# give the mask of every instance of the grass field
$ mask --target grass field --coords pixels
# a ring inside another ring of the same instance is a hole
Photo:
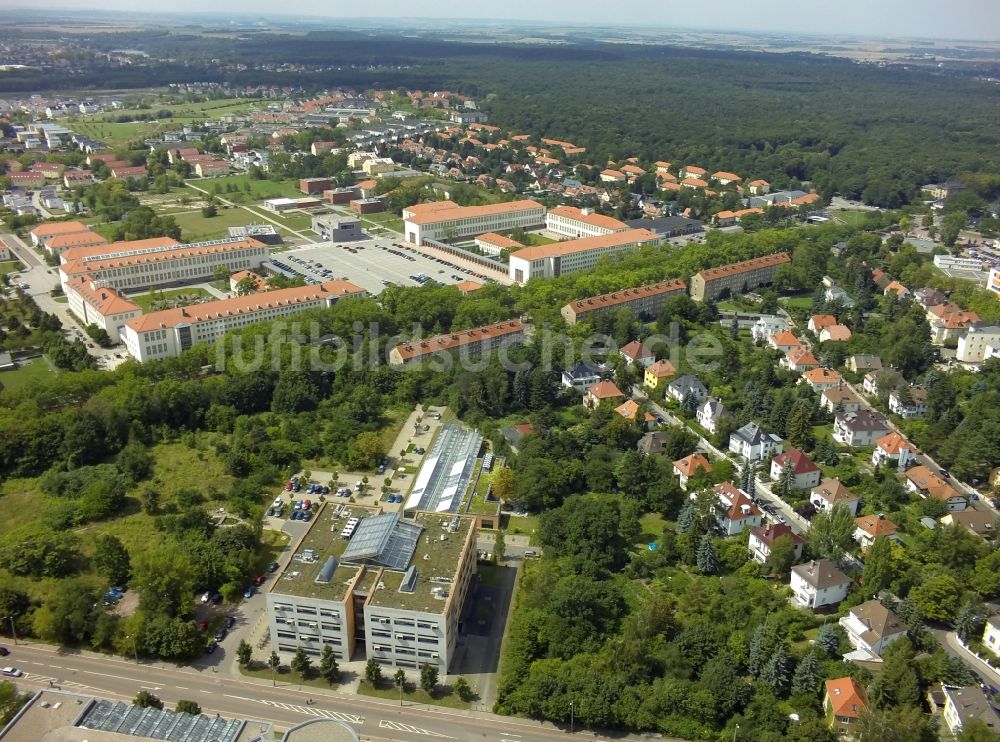
[[[780,298],[779,302],[787,306],[794,307],[801,309],[808,310],[812,308],[812,293],[807,294],[802,294],[794,296]]]
[[[525,241],[526,246],[541,246],[554,243],[556,241],[542,235],[533,233],[527,233]]]
[[[298,182],[293,179],[273,180],[258,180],[252,179],[247,175],[232,175],[215,178],[188,180],[188,184],[212,193],[216,193],[219,197],[239,203],[248,203],[269,198],[286,197],[299,197],[303,196],[298,187]]]
[[[0,384],[4,390],[14,392],[42,381],[47,381],[53,378],[56,374],[50,366],[46,359],[38,357],[14,370],[3,372],[0,376]]]
[[[253,216],[243,209],[238,208],[220,209],[215,217],[207,217],[203,216],[200,209],[170,213],[181,228],[183,241],[190,242],[204,241],[223,238],[227,236],[229,227],[238,226],[244,226],[255,222]]]
[[[852,227],[860,227],[864,225],[866,221],[868,212],[864,211],[839,211],[835,212],[835,216],[846,224]]]
[[[362,215],[361,218],[366,227],[370,225],[384,228],[400,234],[404,232],[404,224],[402,218],[395,214],[390,212],[377,213]]]
[[[501,526],[508,534],[524,534],[530,536],[530,542],[533,546],[537,544],[537,532],[539,521],[538,516],[503,516],[501,519]]]
[[[154,301],[167,301],[171,303],[178,301],[180,306],[186,306],[195,303],[199,299],[215,299],[210,293],[200,288],[182,288],[170,290],[155,290],[148,293],[131,296],[128,297],[141,307],[144,312],[150,312]],[[160,305],[157,309],[171,308]]]
[[[0,275],[11,273],[21,270],[23,266],[18,260],[11,260],[9,261],[0,261]]]
[[[124,146],[133,141],[146,139],[154,136],[160,132],[170,130],[173,125],[169,123],[145,122],[112,123],[92,121],[69,122],[68,126],[76,133],[96,139],[106,144],[111,148],[118,148]]]

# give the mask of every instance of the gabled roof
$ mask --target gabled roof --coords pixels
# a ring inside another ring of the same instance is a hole
[[[626,419],[636,421],[640,407],[638,403],[633,400],[628,400],[616,408],[615,412]],[[646,423],[656,420],[654,416],[647,412],[643,415]]]
[[[853,677],[849,677],[827,680],[825,686],[826,694],[830,701],[833,713],[835,717],[857,719],[868,706],[868,701],[866,693],[863,687],[855,681]]]
[[[783,468],[786,462],[791,462],[794,475],[806,474],[819,471],[819,467],[814,464],[805,453],[798,449],[793,448],[774,457],[773,462]]]
[[[868,628],[861,636],[870,647],[886,637],[901,633],[906,631],[905,625],[898,616],[884,606],[877,600],[873,599],[865,602],[851,609],[850,613]]]
[[[842,377],[837,371],[825,368],[815,368],[803,372],[802,376],[806,381],[812,385],[820,384],[841,383]]]
[[[835,408],[838,404],[858,404],[862,401],[848,386],[839,386],[823,390],[821,396],[828,400],[831,405]]]
[[[810,317],[809,325],[812,325],[817,333],[822,329],[837,324],[836,316],[828,314],[817,314]]]
[[[598,399],[608,399],[625,396],[613,381],[603,380],[588,388],[587,393]]]
[[[714,486],[714,491],[722,504],[726,506],[725,517],[731,520],[738,520],[753,517],[762,517],[762,512],[745,493],[730,482],[724,482]]]
[[[713,397],[708,397],[700,407],[699,410],[707,410],[707,414],[709,418],[715,420],[729,413],[728,412],[720,399]]]
[[[824,341],[847,341],[852,337],[852,333],[850,329],[843,325],[837,324],[823,328]]]
[[[646,358],[650,358],[654,357],[654,353],[647,348],[638,340],[634,340],[622,347],[619,351],[621,355],[634,360],[640,360]]]
[[[808,348],[800,347],[790,349],[787,353],[786,357],[790,365],[794,367],[809,366],[818,366],[819,362]]]
[[[30,230],[30,234],[40,238],[63,234],[70,234],[90,231],[88,227],[79,221],[66,221],[40,225]]]
[[[689,374],[676,378],[668,384],[668,388],[677,391],[684,393],[690,391],[700,396],[708,392],[703,383],[695,376]]]
[[[904,447],[914,453],[918,452],[914,445],[898,432],[894,431],[876,441],[876,446],[881,449],[887,454],[895,456],[899,454]]]
[[[822,482],[811,490],[811,494],[826,500],[832,506],[857,501],[859,498],[848,488],[837,479],[827,478],[820,481]]]
[[[703,471],[710,472],[712,467],[708,459],[702,453],[695,453],[673,462],[674,468],[686,477],[692,477],[696,475],[698,471]]]
[[[677,371],[673,364],[668,359],[661,359],[652,364],[646,369],[646,373],[650,374],[659,379],[665,378],[676,375]]]
[[[777,523],[766,527],[762,526],[751,528],[750,535],[771,548],[776,539],[782,536],[788,536],[795,545],[804,543],[804,539],[793,531],[789,525],[785,523]]]
[[[757,424],[754,422],[749,422],[731,434],[739,438],[749,445],[757,445],[765,441],[771,440],[771,435]]]
[[[857,527],[874,538],[894,536],[897,530],[896,525],[886,518],[875,515],[868,515],[855,518],[855,523]]]
[[[570,206],[562,205],[549,210],[548,214],[582,222],[592,226],[608,229],[615,231],[622,231],[628,229],[628,225],[612,217],[601,214],[591,211],[586,212],[582,209]],[[639,172],[643,172],[640,167]]]
[[[777,347],[786,346],[800,347],[801,343],[797,337],[789,330],[780,330],[772,335],[769,339],[769,343],[773,346]]]
[[[822,589],[850,582],[850,578],[841,571],[833,561],[826,559],[820,559],[794,566],[791,571],[808,584],[817,589]]]

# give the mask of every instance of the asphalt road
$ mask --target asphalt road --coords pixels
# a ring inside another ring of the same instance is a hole
[[[552,725],[482,713],[408,704],[402,707],[396,702],[323,691],[279,682],[276,688],[266,681],[232,678],[211,671],[153,663],[140,665],[123,659],[36,644],[18,644],[4,661],[26,673],[17,681],[24,691],[53,687],[128,702],[141,690],[148,690],[172,707],[180,699],[194,700],[209,714],[270,721],[282,729],[313,717],[339,719],[353,726],[363,739],[387,739],[405,742],[428,739],[446,739],[468,742],[487,740],[509,742],[545,742],[566,737],[568,732]],[[598,738],[594,733],[580,731],[589,739]]]

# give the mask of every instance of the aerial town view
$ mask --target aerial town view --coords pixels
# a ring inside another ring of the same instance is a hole
[[[558,739],[747,742],[983,742],[1000,739],[1000,8],[977,0],[745,4],[599,3],[415,4],[391,0],[356,9],[310,0],[283,7],[258,0],[132,4],[117,0],[0,1],[0,742],[553,742]]]

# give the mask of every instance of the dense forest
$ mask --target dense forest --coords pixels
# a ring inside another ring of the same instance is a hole
[[[0,85],[5,91],[62,88],[123,88],[202,80],[247,84],[288,84],[287,73],[251,67],[294,61],[306,67],[294,80],[305,89],[325,87],[451,89],[475,96],[497,125],[586,145],[593,162],[632,156],[731,171],[788,186],[808,181],[827,196],[835,192],[894,208],[915,198],[924,183],[946,179],[961,171],[1000,172],[1000,137],[994,125],[1000,89],[978,81],[895,67],[881,68],[810,55],[743,53],[656,46],[631,47],[581,41],[561,48],[489,45],[317,31],[302,36],[256,33],[250,41],[158,32],[81,35],[80,42],[98,49],[141,48],[155,56],[183,61],[109,68],[90,62],[70,76],[29,71],[6,73]]]

